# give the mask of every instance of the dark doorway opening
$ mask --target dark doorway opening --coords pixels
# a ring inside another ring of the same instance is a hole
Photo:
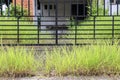
[[[87,4],[72,4],[71,7],[71,13],[73,17],[74,15],[74,19],[81,20],[83,20],[85,17],[86,19],[86,17],[88,13],[88,11]]]

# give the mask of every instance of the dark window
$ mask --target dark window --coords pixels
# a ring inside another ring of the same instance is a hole
[[[88,13],[88,8],[86,6],[88,5],[80,4],[72,4],[71,7],[71,12],[72,16],[76,17],[78,19],[84,19],[85,15],[86,17]]]
[[[40,1],[38,0],[37,1],[37,9],[40,10],[41,9],[40,5]]]
[[[45,10],[49,8],[48,7],[47,5],[44,5],[44,8]]]
[[[49,9],[52,9],[52,5],[49,5]]]

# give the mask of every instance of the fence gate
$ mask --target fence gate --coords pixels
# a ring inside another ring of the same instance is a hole
[[[115,41],[120,39],[120,11],[120,1],[118,0],[0,0],[0,35],[1,45],[69,45],[76,44],[74,45],[87,44],[95,44],[99,43],[102,44],[105,42],[112,44],[114,44],[114,40]]]

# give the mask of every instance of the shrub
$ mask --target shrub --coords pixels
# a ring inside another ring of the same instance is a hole
[[[92,8],[92,15],[96,15],[98,11],[99,16],[100,14],[103,15],[104,8],[103,7],[104,3],[103,0],[88,0],[88,5],[89,11],[88,12],[90,16],[90,11],[91,9],[89,8]],[[99,1],[98,4],[99,7],[97,11],[97,1]],[[108,14],[108,10],[106,8],[105,13],[106,14]],[[91,1],[92,1],[93,2],[91,2]],[[92,3],[92,6],[91,4]]]
[[[28,14],[27,8],[26,10],[24,7],[22,12],[21,7],[20,5],[16,5],[16,6],[15,8],[14,4],[11,4],[9,9],[10,9],[8,13],[8,9],[7,7],[6,14],[7,16],[9,13],[9,16],[27,16]]]

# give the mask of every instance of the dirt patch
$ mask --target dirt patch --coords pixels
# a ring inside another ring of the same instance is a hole
[[[49,77],[51,78],[36,76],[38,77],[32,77],[18,78],[0,78],[0,80],[120,80],[120,75],[119,77],[117,76],[78,76],[80,77],[73,76],[59,77]]]

